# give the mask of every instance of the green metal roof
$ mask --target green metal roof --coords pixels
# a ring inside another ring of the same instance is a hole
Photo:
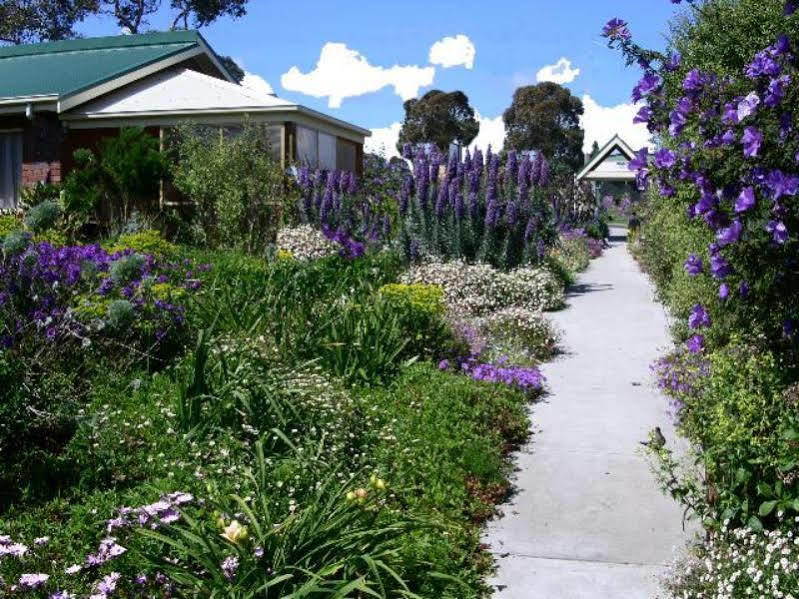
[[[61,99],[128,73],[186,50],[199,46],[204,41],[196,31],[178,31],[61,41],[27,45],[0,47],[0,99],[55,95]]]

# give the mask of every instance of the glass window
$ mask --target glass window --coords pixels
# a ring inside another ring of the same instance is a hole
[[[356,144],[347,140],[339,139],[337,141],[337,153],[336,162],[338,170],[344,170],[352,172],[356,172],[357,149]]]
[[[22,133],[0,133],[0,209],[16,209],[22,171]]]
[[[302,166],[307,166],[313,168],[317,168],[319,164],[318,143],[318,136],[317,131],[301,126],[296,126],[297,161]]]
[[[335,170],[337,166],[337,150],[336,137],[321,132],[318,134],[319,144],[319,168],[325,170]]]
[[[279,163],[281,160],[281,142],[283,126],[281,125],[267,125],[265,128],[265,136],[269,149],[270,155],[274,161]]]

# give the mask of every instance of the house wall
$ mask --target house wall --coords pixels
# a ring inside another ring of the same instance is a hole
[[[21,180],[23,186],[31,186],[40,181],[44,182],[55,183],[61,182],[63,174],[62,165],[65,135],[63,128],[56,115],[51,113],[35,113],[30,121],[24,116],[0,116],[0,131],[19,130],[23,132],[23,158]]]

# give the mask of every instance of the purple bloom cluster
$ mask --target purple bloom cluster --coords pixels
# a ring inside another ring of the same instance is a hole
[[[340,255],[351,260],[364,254],[367,247],[379,245],[390,236],[392,228],[391,218],[386,206],[387,202],[394,200],[383,196],[380,192],[381,188],[375,181],[370,181],[368,186],[360,187],[354,173],[347,171],[316,171],[312,173],[304,167],[297,170],[297,182],[302,195],[298,208],[301,218],[305,222],[321,229],[324,235],[341,246]]]
[[[407,177],[398,199],[401,221],[401,238],[407,258],[420,253],[442,257],[484,261],[505,268],[538,260],[538,249],[542,242],[546,248],[554,239],[550,209],[551,195],[546,191],[549,184],[549,164],[540,152],[508,152],[504,165],[489,147],[485,155],[478,149],[472,154],[467,150],[462,161],[453,154],[446,167],[437,150],[420,147],[413,156],[413,171]]]
[[[794,41],[784,35],[752,57],[738,76],[721,76],[685,65],[680,56],[665,56],[649,61],[649,54],[619,32],[627,24],[616,20],[603,30],[611,45],[623,51],[629,63],[638,62],[644,69],[643,76],[633,89],[633,98],[645,101],[634,118],[667,142],[652,154],[643,147],[628,164],[642,190],[654,182],[662,197],[693,198],[686,211],[689,217],[702,221],[715,237],[704,256],[692,253],[683,266],[690,276],[708,275],[719,280],[718,297],[724,302],[717,309],[735,310],[736,299],[745,298],[751,293],[748,281],[758,278],[768,283],[756,286],[764,321],[774,336],[781,317],[765,315],[766,306],[779,306],[787,319],[799,319],[799,304],[786,304],[780,298],[799,289],[799,263],[795,257],[799,240],[799,207],[795,200],[799,191],[799,134],[794,128],[797,68],[793,51]],[[708,326],[710,316],[695,309],[691,316],[692,326]],[[663,80],[681,84],[676,97],[669,97],[662,84]],[[737,284],[738,294],[731,293]]]
[[[48,342],[77,342],[86,346],[95,338],[113,333],[86,319],[86,313],[103,319],[106,314],[97,314],[90,308],[115,299],[123,299],[129,302],[138,319],[151,325],[159,341],[184,322],[184,307],[156,296],[152,288],[158,285],[175,291],[175,295],[197,289],[199,282],[194,276],[190,263],[157,263],[153,256],[134,254],[131,250],[110,254],[97,245],[55,247],[48,243],[33,243],[27,240],[14,251],[5,250],[0,256],[0,348],[8,348],[19,344],[28,338],[44,339]]]
[[[699,336],[695,336],[687,341],[688,352],[682,351],[671,354],[660,359],[652,365],[651,369],[656,376],[658,387],[666,393],[671,399],[671,407],[676,420],[680,419],[682,410],[684,406],[683,399],[698,393],[700,382],[710,374],[710,362],[700,354],[705,341]]]

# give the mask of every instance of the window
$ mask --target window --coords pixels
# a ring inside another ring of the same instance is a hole
[[[337,141],[336,164],[338,169],[352,172],[356,172],[357,152],[357,147],[355,143],[345,140],[339,138]]]
[[[336,159],[336,149],[337,151],[336,137],[321,132],[318,134],[319,138],[319,168],[323,170],[335,170],[337,166]]]
[[[8,133],[0,132],[0,209],[14,209],[17,205],[22,169],[22,134],[17,132]]]
[[[319,164],[318,135],[317,131],[315,130],[300,126],[296,126],[296,133],[297,160],[301,166],[307,166],[313,168],[317,168]]]

